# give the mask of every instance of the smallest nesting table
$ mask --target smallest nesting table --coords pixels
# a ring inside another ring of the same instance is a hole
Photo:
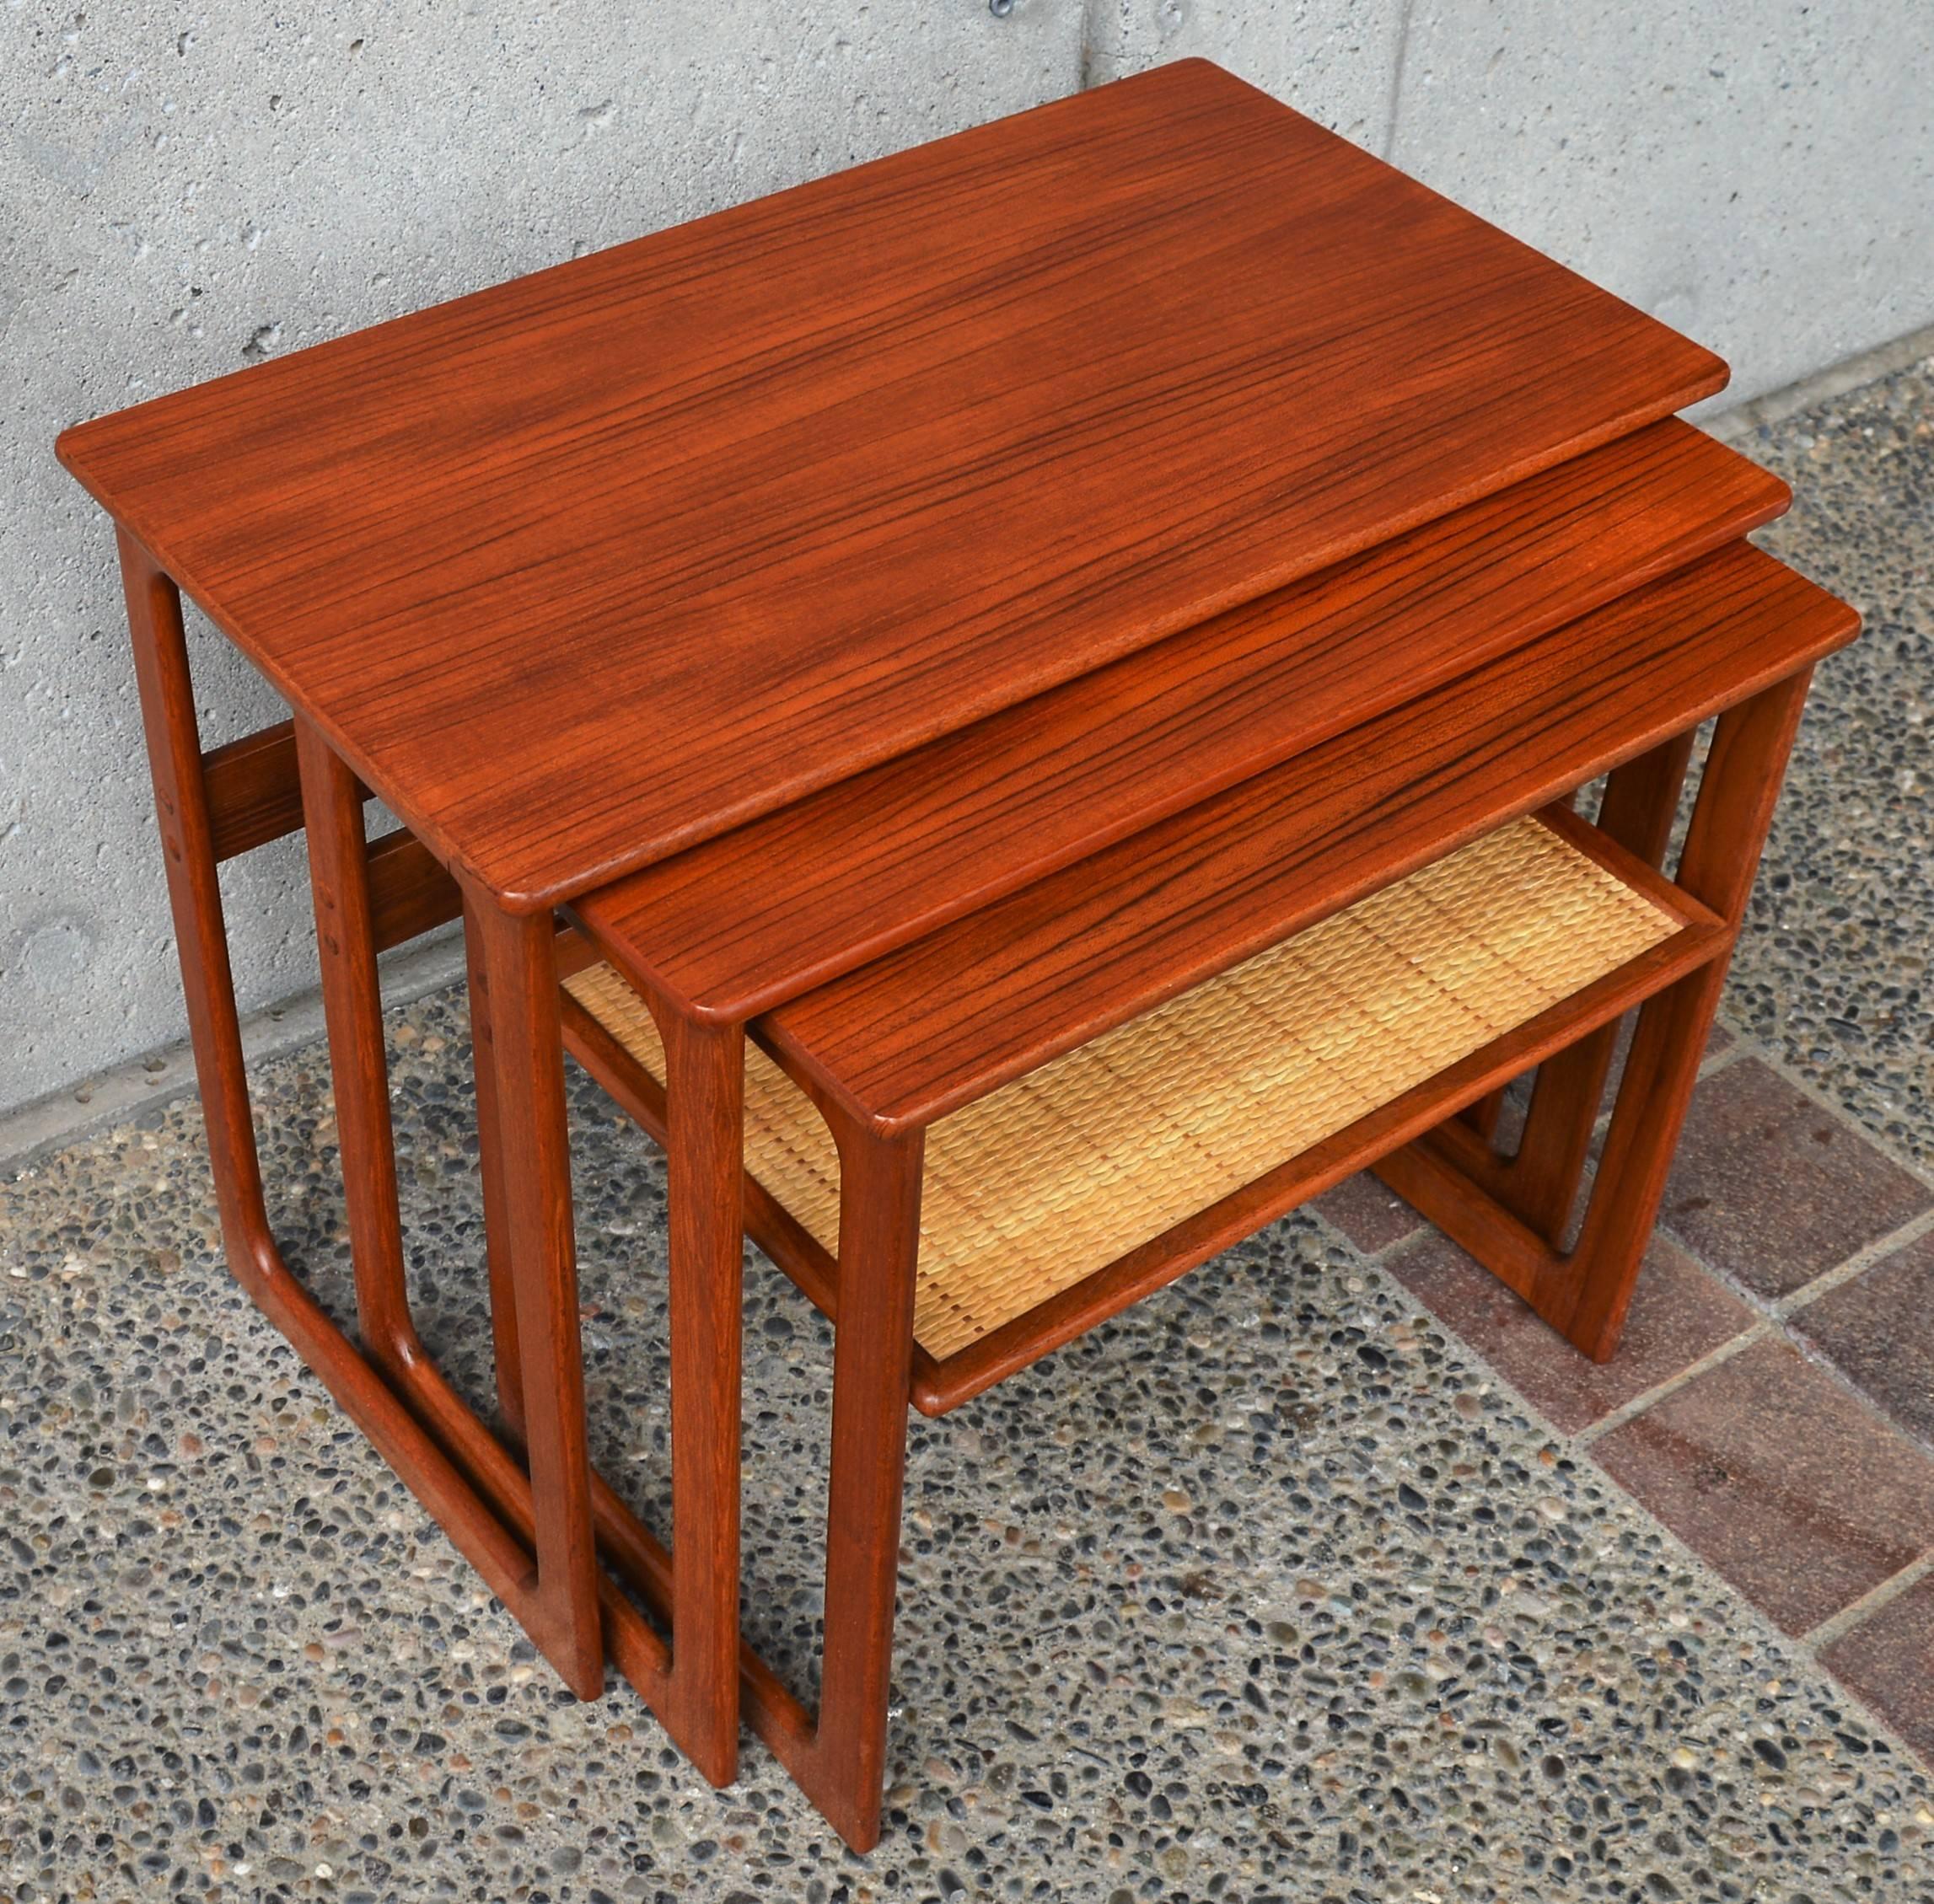
[[[1815,659],[1853,637],[1852,614],[1741,540],[1786,505],[1782,485],[1669,417],[1724,381],[1717,360],[1211,67],[1188,62],[78,426],[60,453],[115,518],[226,1247],[237,1274],[583,1697],[601,1692],[609,1655],[711,1779],[732,1778],[743,1714],[853,1846],[878,1837],[907,1405],[942,1414],[1367,1162],[1591,1355],[1614,1347]],[[302,826],[308,834],[356,1278],[355,1336],[322,1312],[282,1257],[266,1219],[216,873],[219,861]],[[467,938],[497,1386],[496,1424],[445,1381],[411,1322],[385,1082],[376,953],[461,914]],[[567,1044],[669,1156],[674,1527],[661,1542],[590,1467],[586,1445],[561,1063]],[[748,1232],[836,1324],[822,1686],[812,1711],[739,1637],[739,1298]],[[187,673],[184,593],[284,692],[293,721],[205,752]],[[1574,1212],[1620,1017],[1642,1006],[1582,1225]],[[1501,1086],[1536,1067],[1524,1136],[1507,1156],[1489,1140]],[[1718,716],[1672,877],[1661,872],[1700,723]],[[362,809],[373,790],[406,829],[371,842]],[[1609,774],[1588,822],[1570,796]]]

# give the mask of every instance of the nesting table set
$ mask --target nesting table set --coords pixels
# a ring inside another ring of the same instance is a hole
[[[733,1778],[743,1719],[856,1848],[878,1837],[906,1420],[956,1407],[1367,1164],[1591,1357],[1614,1349],[1815,661],[1854,637],[1853,613],[1742,539],[1786,505],[1783,485],[1672,416],[1724,383],[1718,359],[1210,65],[1186,62],[422,312],[69,430],[59,453],[115,520],[223,1232],[234,1272],[582,1698],[600,1694],[610,1659],[710,1780]],[[308,840],[355,1280],[353,1327],[325,1314],[279,1251],[266,1216],[216,869],[299,827]],[[492,1412],[456,1393],[418,1339],[407,1300],[376,956],[460,915],[466,939],[497,1393]],[[668,1161],[672,1526],[648,1531],[588,1460],[564,1092],[567,1049],[663,1145]],[[835,1322],[822,1675],[812,1710],[740,1637],[740,1339],[747,1236]],[[187,668],[185,594],[287,697],[293,720],[204,751]],[[1575,1212],[1620,1018],[1638,1022],[1582,1221]],[[1500,1089],[1536,1070],[1523,1138],[1507,1153],[1492,1140]],[[1682,848],[1663,872],[1697,729],[1716,716]],[[404,829],[366,836],[372,793]],[[1571,796],[1608,775],[1588,821]]]

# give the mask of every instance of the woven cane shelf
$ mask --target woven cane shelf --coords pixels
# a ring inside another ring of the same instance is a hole
[[[915,1327],[917,1341],[936,1360],[953,1354],[1672,936],[1681,923],[1537,820],[1525,818],[1488,836],[937,1123],[927,1135]],[[805,1095],[764,1051],[749,1045],[744,1103],[747,1172],[831,1254],[838,1247],[840,1174],[831,1135]],[[597,964],[565,980],[571,993],[653,1075],[663,1078],[663,1051],[648,1009],[610,964]]]

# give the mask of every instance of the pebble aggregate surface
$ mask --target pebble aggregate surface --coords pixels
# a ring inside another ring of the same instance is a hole
[[[1923,1165],[1934,1163],[1934,359],[1755,431],[1737,447],[1790,482],[1797,496],[1791,512],[1755,539],[1855,605],[1866,619],[1861,639],[1819,668],[1727,990],[1727,1014],[1866,1124]]]
[[[550,1903],[1007,1899],[1442,1904],[1454,1901],[1934,1899],[1934,1786],[1913,1759],[1509,1390],[1313,1216],[1295,1215],[941,1423],[911,1420],[887,1827],[874,1854],[851,1857],[755,1741],[723,1794],[693,1774],[626,1686],[579,1705],[229,1277],[220,1259],[197,1105],[185,1098],[41,1158],[0,1187],[0,1897],[14,1900],[463,1898]],[[1926,780],[1930,549],[1934,385],[1923,368],[1781,425],[1746,448],[1791,474],[1808,499],[1774,544],[1869,612],[1868,641],[1824,668],[1728,1010],[1873,1128],[1925,1161],[1934,1150],[1926,1055],[1934,1039],[1919,961],[1934,936]],[[572,1110],[585,1349],[595,1458],[654,1525],[667,1515],[663,1172],[653,1147],[575,1074]],[[798,1689],[811,1692],[830,1341],[822,1320],[755,1253],[747,1259],[745,1626]],[[389,1016],[412,1296],[424,1336],[466,1394],[488,1394],[489,1342],[462,994],[441,992]],[[325,1063],[313,1047],[258,1070],[258,1125],[284,1252],[339,1316],[350,1300]]]

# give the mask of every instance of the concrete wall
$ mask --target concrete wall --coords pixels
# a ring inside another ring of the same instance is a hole
[[[63,423],[1168,57],[1206,53],[1700,338],[1733,362],[1737,402],[1934,320],[1934,7],[1926,0],[1641,0],[1592,8],[1541,0],[336,0],[278,11],[247,0],[164,8],[150,0],[89,9],[13,0],[0,9],[0,1109],[180,1034],[182,1018],[105,525],[51,461],[51,440]],[[312,973],[298,846],[228,868],[241,990],[255,1002],[300,988]],[[211,637],[196,644],[207,738],[258,725],[273,703]]]
[[[136,705],[106,523],[50,455],[62,425],[503,278],[1068,92],[1079,84],[1080,0],[1021,0],[1002,19],[981,0],[317,0],[274,8],[258,0],[13,1],[0,17],[0,1108],[184,1032]],[[225,868],[240,992],[258,1003],[312,982],[304,861],[294,840]],[[207,742],[274,718],[274,700],[208,635],[196,648]]]

